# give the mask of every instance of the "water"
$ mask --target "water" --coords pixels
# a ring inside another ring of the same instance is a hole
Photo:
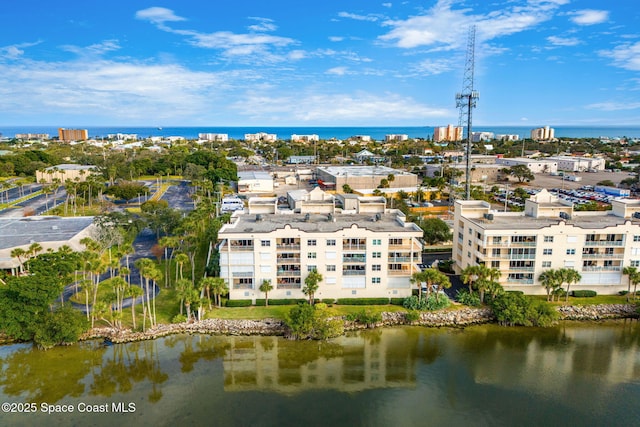
[[[411,138],[432,138],[434,129],[432,126],[396,127],[226,127],[115,127],[77,126],[77,128],[87,129],[90,138],[99,138],[118,133],[135,134],[142,138],[153,136],[181,136],[188,139],[196,139],[199,133],[225,133],[234,139],[244,139],[244,134],[263,132],[277,134],[280,139],[290,139],[292,134],[304,135],[309,134],[318,134],[320,138],[327,139],[333,138],[342,139],[358,135],[368,135],[377,140],[384,140],[386,134],[406,134]],[[556,137],[591,138],[598,138],[602,136],[640,138],[640,127],[626,126],[602,126],[598,127],[554,126]],[[13,137],[18,133],[48,133],[51,137],[59,135],[57,127],[51,126],[0,126],[0,133],[6,137]],[[488,131],[497,134],[516,134],[523,138],[530,136],[530,130],[539,126],[487,126],[475,125],[473,131]]]
[[[514,426],[575,426],[635,426],[640,418],[640,324],[627,320],[594,324],[572,323],[549,329],[502,328],[494,325],[473,326],[464,330],[406,327],[364,331],[326,342],[294,342],[275,337],[221,337],[202,335],[174,336],[151,341],[106,347],[94,342],[42,352],[25,345],[0,346],[0,401],[35,404],[39,412],[18,414],[0,413],[0,425],[128,425],[313,426]],[[43,415],[43,404],[70,405],[74,413]],[[78,413],[85,408],[108,409],[107,413]],[[127,407],[129,413],[114,412]]]

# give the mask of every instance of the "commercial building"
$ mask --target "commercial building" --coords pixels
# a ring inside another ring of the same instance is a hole
[[[494,139],[501,141],[516,141],[520,140],[520,136],[517,134],[496,134]]]
[[[199,133],[197,137],[201,140],[208,141],[227,142],[229,139],[228,134],[216,133]]]
[[[574,172],[582,172],[589,171],[591,172],[604,171],[606,162],[604,158],[594,157],[596,158],[588,157],[558,156],[552,156],[545,159],[557,162],[557,166],[558,170]]]
[[[49,138],[49,134],[45,133],[19,133],[15,134],[15,139],[26,140],[48,140]]]
[[[407,141],[409,138],[407,134],[388,134],[390,135],[385,135],[385,142],[390,142],[397,141],[395,142]]]
[[[528,294],[543,294],[547,292],[540,283],[540,274],[549,269],[570,268],[577,270],[582,277],[579,283],[570,285],[572,290],[593,290],[601,294],[614,294],[627,288],[627,279],[622,273],[624,266],[640,266],[640,200],[622,199],[612,200],[612,211],[588,212],[573,211],[573,204],[543,190],[525,201],[524,212],[501,212],[492,210],[489,202],[472,200],[455,200],[453,257],[456,271],[460,272],[468,266],[481,264],[501,270],[500,282],[506,290],[521,290]]]
[[[494,133],[492,132],[488,132],[485,131],[481,132],[473,132],[472,135],[472,142],[475,142],[490,141],[494,139]]]
[[[46,168],[43,171],[39,170],[36,171],[36,179],[39,183],[43,182],[50,183],[57,179],[59,183],[63,184],[68,180],[75,182],[84,182],[91,174],[96,172],[97,170],[96,166],[89,165],[67,164],[62,164]]]
[[[12,251],[19,248],[26,250],[34,243],[39,243],[43,251],[49,249],[56,250],[65,245],[76,251],[81,251],[86,248],[79,242],[85,237],[90,237],[93,226],[93,217],[73,217],[69,218],[42,216],[14,218],[0,218],[0,269],[14,275],[19,274],[23,260],[11,256]]]
[[[84,141],[88,139],[88,129],[72,129],[58,128],[58,136],[60,141],[70,142],[73,141]]]
[[[537,128],[531,130],[531,139],[535,140],[544,141],[549,141],[554,139],[554,129],[547,126]]]
[[[386,210],[384,197],[362,197],[357,200],[357,209],[355,214],[343,214],[336,209],[332,199],[313,194],[309,204],[302,203],[300,214],[278,214],[277,200],[249,200],[249,213],[234,216],[219,232],[220,275],[229,285],[231,299],[249,299],[254,301],[265,296],[258,288],[265,279],[274,286],[268,298],[306,298],[302,291],[306,275],[316,269],[323,278],[315,295],[317,299],[376,297],[405,297],[411,295],[412,287],[410,280],[412,274],[420,270],[422,230],[416,225],[406,221],[404,214],[397,210]]]
[[[238,171],[238,192],[260,193],[267,192],[273,192],[274,187],[273,183],[274,183],[273,177],[267,172],[261,171]]]
[[[434,142],[438,142],[445,141],[449,142],[460,141],[463,139],[463,128],[454,126],[451,124],[445,127],[434,127]]]
[[[471,175],[471,182],[487,182],[496,183],[502,176],[502,170],[504,166],[493,164],[476,164],[472,164],[470,169]],[[458,164],[425,164],[425,174],[429,177],[439,177],[445,169],[459,171],[456,175],[456,179],[460,182],[466,181],[466,164],[456,163]]]
[[[270,134],[263,132],[258,132],[260,133],[250,134],[245,134],[244,137],[245,141],[250,142],[273,142],[277,141],[277,134]]]
[[[330,166],[326,167],[318,167],[316,171],[317,180],[335,185],[335,188],[341,190],[344,184],[348,184],[353,189],[372,189],[378,187],[383,179],[388,180],[390,187],[415,187],[418,183],[418,179],[417,175],[404,171],[390,168],[385,166]],[[393,175],[393,180],[389,182],[389,175]]]
[[[306,135],[302,135],[292,134],[291,137],[291,141],[294,142],[315,142],[319,141],[319,135],[315,134]]]
[[[517,158],[496,158],[496,164],[501,165],[508,167],[518,165],[523,165],[527,166],[532,173],[553,173],[558,171],[558,165],[557,161],[549,160],[538,159],[534,159],[523,157]]]

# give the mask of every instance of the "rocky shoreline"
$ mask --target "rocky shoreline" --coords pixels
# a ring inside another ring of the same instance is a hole
[[[282,336],[286,334],[287,330],[286,326],[282,320],[274,319],[252,320],[207,319],[202,321],[174,324],[163,324],[143,332],[138,332],[130,330],[119,330],[112,328],[94,328],[82,336],[80,340],[103,339],[115,343],[121,343],[154,339],[175,334],[183,334],[248,335],[269,335]],[[493,312],[488,308],[465,308],[454,311],[422,312],[419,319],[413,322],[408,322],[404,312],[382,312],[382,321],[372,325],[361,324],[356,322],[345,321],[344,327],[346,331],[377,327],[404,325],[413,325],[431,327],[461,327],[474,324],[488,323],[494,320]],[[576,306],[561,306],[557,308],[560,314],[560,320],[579,320],[583,321],[622,318],[638,318],[635,305],[629,304],[613,304],[611,305]]]

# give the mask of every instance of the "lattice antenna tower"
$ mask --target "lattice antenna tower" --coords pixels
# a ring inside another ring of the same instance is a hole
[[[476,107],[476,103],[479,98],[479,93],[474,90],[475,47],[475,42],[476,26],[474,25],[469,28],[466,56],[466,60],[463,81],[463,87],[462,92],[456,94],[456,107],[459,108],[459,127],[463,127],[463,137],[465,143],[466,173],[465,199],[470,200],[471,165],[470,161],[472,142],[472,109]],[[466,127],[466,132],[464,132],[464,127]]]

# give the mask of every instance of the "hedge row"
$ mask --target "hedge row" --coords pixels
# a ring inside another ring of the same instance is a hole
[[[391,298],[390,300],[390,304],[393,305],[397,305],[402,306],[405,300],[405,298]]]
[[[306,299],[269,299],[269,306],[286,305],[296,305],[299,303],[303,303],[307,301]],[[265,299],[256,299],[256,306],[265,306]]]
[[[226,307],[245,307],[253,305],[251,300],[227,300],[226,303]]]
[[[571,291],[571,296],[576,297],[593,297],[597,296],[597,292],[592,290],[574,290],[576,291]]]
[[[340,298],[336,301],[338,305],[385,305],[389,304],[389,298]]]

